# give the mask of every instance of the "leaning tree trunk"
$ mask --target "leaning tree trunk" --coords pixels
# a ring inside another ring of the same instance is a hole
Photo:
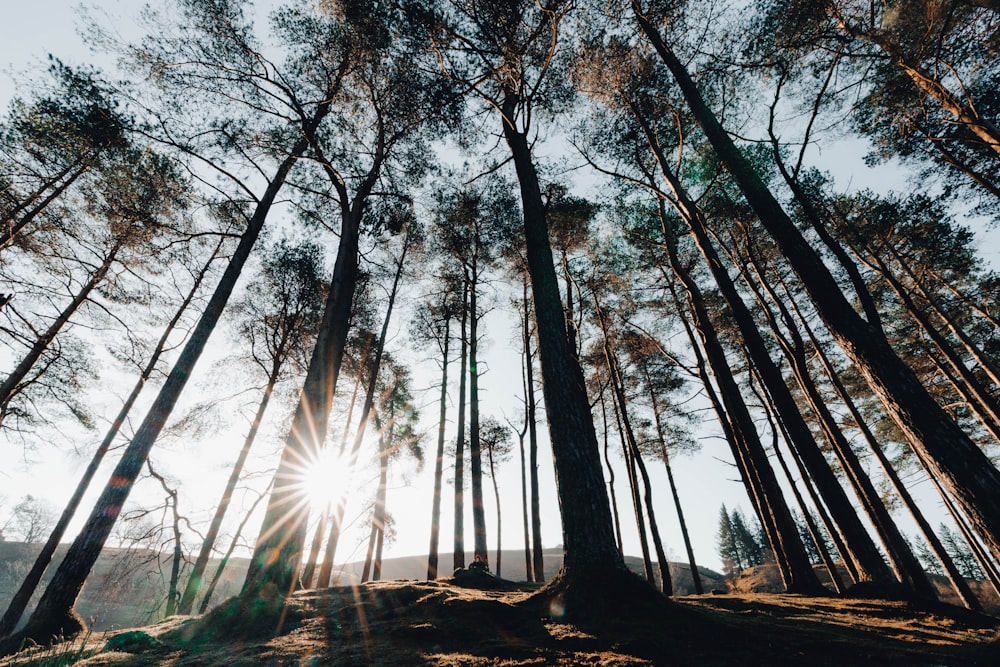
[[[684,66],[664,42],[655,28],[642,13],[637,0],[631,2],[640,26],[676,80],[695,118],[748,201],[799,277],[832,335],[861,373],[912,447],[920,452],[933,474],[938,477],[960,505],[977,532],[981,535],[994,555],[1000,555],[1000,472],[925,389],[911,369],[904,363],[881,334],[860,317],[839,288],[833,276],[747,160],[740,152],[707,105]]]
[[[386,499],[389,450],[382,427],[376,415],[375,420],[377,428],[380,432],[378,440],[379,444],[378,456],[379,464],[379,480],[375,498],[374,509],[369,540],[361,578],[361,583],[368,582],[376,550],[376,543],[381,541],[381,537],[384,533],[386,522]],[[380,576],[380,567],[377,566],[374,580],[378,580]]]
[[[722,345],[708,312],[708,308],[700,287],[681,262],[677,254],[676,239],[667,226],[664,207],[661,203],[659,212],[662,230],[667,240],[666,248],[671,269],[680,281],[686,294],[696,336],[685,317],[682,321],[698,360],[698,369],[729,442],[748,491],[748,496],[756,508],[776,559],[787,591],[808,594],[820,594],[825,590],[815,575],[773,470],[767,462],[767,456]],[[707,376],[706,359],[719,386],[718,399]]]
[[[741,263],[740,270],[744,280],[756,297],[774,336],[790,364],[797,384],[802,391],[808,406],[818,419],[821,432],[833,450],[843,471],[886,549],[889,561],[898,578],[922,598],[937,600],[937,593],[887,509],[878,492],[826,403],[808,367],[807,354],[804,343],[789,312],[766,278],[756,256],[751,250],[750,264],[754,267],[758,285],[753,282]],[[765,290],[777,308],[787,331],[784,335],[761,289]],[[786,298],[791,299],[786,291]]]
[[[638,480],[632,447],[628,444],[625,426],[623,420],[620,407],[616,397],[613,406],[616,418],[617,428],[627,475],[634,516],[637,528],[644,571],[646,579],[651,585],[655,585],[655,574],[653,569],[641,499],[638,486]]]
[[[25,381],[34,366],[49,348],[58,334],[82,305],[88,300],[90,295],[103,281],[115,260],[125,241],[124,237],[118,239],[99,265],[45,331],[39,335],[30,349],[7,378],[0,385],[0,424],[7,415],[10,401],[30,383]]]
[[[661,457],[664,463],[675,507],[692,577],[695,594],[700,594],[704,592],[698,567],[696,563],[693,549],[689,535],[683,510],[675,482],[667,446],[664,439],[664,431],[656,393],[650,383],[650,379],[647,372],[647,384],[650,388],[651,405],[657,434],[661,450]]]
[[[857,515],[848,498],[826,461],[785,382],[782,373],[771,358],[767,347],[752,315],[722,263],[710,239],[708,224],[701,210],[689,197],[663,155],[655,136],[642,117],[637,114],[637,120],[642,123],[651,148],[657,156],[661,173],[667,181],[676,199],[672,202],[680,215],[688,223],[690,232],[722,294],[739,329],[745,349],[766,387],[784,426],[791,435],[794,445],[803,458],[837,522],[844,534],[849,548],[845,556],[853,559],[862,578],[889,584],[895,580]]]
[[[222,245],[221,240],[207,262],[195,278],[191,288],[163,332],[139,377],[95,452],[56,524],[30,570],[12,599],[0,623],[0,639],[9,634],[17,625],[53,556],[58,545],[100,466],[146,383],[158,364],[170,336],[199,289],[212,264],[216,259]]]
[[[39,188],[23,202],[7,213],[0,221],[0,250],[12,243],[16,238],[29,224],[70,186],[92,166],[88,161],[92,156],[88,156],[80,159],[65,169]],[[29,210],[25,210],[44,193],[45,197]],[[13,219],[16,214],[24,212],[17,220]],[[51,191],[45,194],[51,186]]]
[[[324,553],[317,580],[316,588],[324,588],[330,585],[335,557],[339,539],[340,529],[346,509],[346,497],[338,498],[338,503],[335,514],[328,518],[329,532]],[[358,391],[363,379],[363,369],[369,362],[369,356],[371,352],[371,337],[366,337],[366,342],[363,354],[359,356],[360,361],[357,365],[357,369],[354,388],[351,401],[345,418],[344,429],[342,433],[339,457],[342,459],[346,452]],[[355,461],[357,456],[352,451],[352,456]],[[353,470],[353,465],[348,464]]]
[[[810,536],[830,577],[833,586],[836,593],[841,594],[845,591],[845,586],[824,538],[797,486],[791,472],[779,447],[779,433],[776,426],[773,422],[770,411],[767,411],[772,428],[772,449],[797,503],[800,508]]]
[[[669,569],[669,563],[664,550],[653,507],[651,482],[629,418],[627,402],[622,385],[623,381],[617,356],[611,348],[609,337],[609,329],[606,315],[598,300],[597,291],[594,292],[595,307],[603,336],[603,349],[613,392],[621,416],[632,461],[642,476],[646,512],[649,518],[649,527],[657,557],[657,563],[660,575],[661,590],[666,595],[672,595],[672,580]],[[633,488],[634,499],[639,500],[638,488]],[[636,507],[638,517],[642,515],[641,502]]]
[[[330,520],[333,507],[331,502],[328,502],[320,517],[313,535],[308,558],[305,563],[300,580],[300,585],[302,589],[309,589],[313,587],[313,580],[315,576],[317,563],[323,543],[324,537],[327,532],[327,525]]]
[[[617,545],[620,554],[624,557],[623,543],[621,529],[621,522],[617,502],[617,496],[615,490],[615,473],[610,459],[609,448],[610,440],[608,419],[604,388],[602,387],[599,394],[599,401],[601,405],[603,436],[603,460],[608,474],[608,492],[610,499]]]
[[[343,180],[319,154],[341,203],[342,213],[341,235],[332,279],[320,324],[320,328],[275,476],[275,481],[241,595],[247,601],[267,586],[279,595],[288,596],[294,590],[303,555],[309,511],[308,504],[302,497],[299,481],[304,467],[316,461],[328,428],[329,416],[351,324],[351,317],[358,276],[360,223],[370,194],[379,177],[384,158],[384,144],[380,141],[374,153],[369,170],[350,201]]]
[[[965,579],[959,572],[953,560],[947,552],[881,448],[877,439],[868,426],[860,410],[850,395],[807,321],[795,306],[796,313],[801,325],[809,337],[824,370],[838,396],[847,408],[856,426],[862,433],[870,448],[877,458],[884,473],[890,481],[933,552],[941,564],[954,590],[965,606],[970,609],[979,610],[981,606]]]
[[[216,588],[227,565],[233,553],[238,545],[240,538],[246,526],[260,502],[266,497],[271,488],[268,488],[256,498],[235,531],[231,542],[226,552],[220,560],[218,565],[209,583],[200,605],[198,613],[203,614],[206,612]]]
[[[221,498],[214,514],[187,582],[177,611],[182,614],[190,614],[202,583],[206,567],[213,551],[224,519],[229,507],[238,482],[242,474],[244,466],[255,440],[271,397],[281,369],[280,355],[274,356],[263,394],[250,427],[223,491]]]
[[[125,451],[81,532],[71,546],[20,636],[45,644],[57,636],[68,637],[78,634],[83,628],[82,620],[73,612],[73,605],[94,565],[148,456],[149,452],[171,413],[225,307],[277,194],[294,164],[305,152],[309,144],[305,136],[298,140],[290,154],[281,164],[258,203],[221,279],[187,342],[148,412]],[[308,126],[303,131],[306,136],[313,134],[329,108],[325,105],[320,107]]]
[[[374,356],[371,360],[369,370],[370,377],[357,429],[347,465],[348,469],[353,471],[356,465],[357,459],[374,405],[378,375],[380,371],[393,310],[404,268],[406,259],[412,238],[408,226],[389,295],[385,315],[378,339],[375,345]],[[320,587],[326,586],[332,571],[333,560],[339,541],[342,524],[346,507],[347,498],[346,489],[339,499],[336,512],[331,523],[326,552],[320,572],[319,583]],[[356,259],[357,243],[355,239],[354,249]],[[353,269],[357,270],[356,263]]]

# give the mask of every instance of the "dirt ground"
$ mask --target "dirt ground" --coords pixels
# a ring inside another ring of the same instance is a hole
[[[84,638],[47,648],[29,649],[0,662],[0,666],[108,665],[118,667],[212,665],[404,666],[557,665],[883,665],[1000,666],[1000,620],[947,605],[920,606],[910,603],[773,594],[733,594],[678,597],[660,611],[626,623],[615,619],[583,627],[563,621],[558,603],[541,607],[531,588],[510,586],[505,590],[482,590],[457,586],[451,579],[433,582],[389,581],[297,593],[286,608],[248,615],[230,602],[203,617],[173,617],[153,626]]]

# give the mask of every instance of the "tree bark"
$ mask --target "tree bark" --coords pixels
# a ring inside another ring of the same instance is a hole
[[[557,491],[562,515],[564,552],[563,575],[569,579],[580,574],[579,585],[588,586],[601,579],[601,573],[625,572],[624,563],[615,543],[610,510],[602,474],[597,440],[582,372],[568,340],[539,183],[526,134],[513,125],[520,99],[515,91],[507,90],[504,94],[502,113],[503,133],[511,153],[520,188],[528,264],[533,293],[546,409],[557,480]],[[569,590],[577,585],[568,580]]]

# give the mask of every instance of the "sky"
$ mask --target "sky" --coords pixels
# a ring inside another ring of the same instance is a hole
[[[28,91],[19,90],[17,71],[41,63],[49,52],[70,63],[95,63],[109,68],[111,60],[91,53],[75,30],[77,3],[65,0],[36,0],[7,7],[0,28],[0,108],[5,108],[11,99]],[[750,510],[726,445],[713,427],[699,431],[700,453],[674,458],[674,470],[699,564],[720,570],[715,544],[720,504]],[[230,464],[246,431],[246,418],[230,413],[217,431],[201,437],[172,438],[154,448],[153,459],[160,471],[181,488],[181,507],[195,521],[206,522],[218,499]],[[425,444],[428,462],[421,473],[394,476],[390,483],[387,506],[395,519],[396,540],[386,546],[385,557],[425,554],[429,538],[429,513],[434,434],[432,421],[437,412],[436,369],[425,360],[416,372],[417,398],[430,433]],[[0,443],[0,485],[9,501],[29,492],[46,498],[59,508],[66,500],[100,435],[80,434],[75,451],[42,444],[26,453],[17,442]],[[486,324],[491,342],[482,353],[484,413],[520,421],[519,354],[511,342],[516,333],[509,312],[499,308],[488,316]],[[840,144],[812,152],[811,161],[834,170],[838,184],[846,190],[872,185],[901,187],[906,182],[906,173],[889,167],[871,171],[860,163],[863,146]],[[500,475],[504,548],[521,546],[520,479],[516,464],[509,464]],[[684,551],[662,465],[648,461],[657,495],[656,514],[671,559],[684,560]],[[200,364],[181,408],[189,407],[197,395],[220,391],[213,380],[225,366],[226,336],[217,334],[218,339]],[[546,445],[541,456],[543,545],[552,548],[561,542],[551,463]],[[287,414],[272,414],[257,446],[257,486],[266,485],[266,471],[280,445]],[[134,19],[140,3],[127,0],[103,0],[97,4],[123,35],[137,34]],[[121,378],[109,369],[102,379],[101,397],[110,409],[127,390],[114,383]],[[163,493],[148,479],[137,487],[135,497],[155,504]],[[490,548],[495,546],[495,510],[491,489],[487,489],[486,506]],[[442,520],[442,549],[450,550],[451,502],[445,499]],[[628,520],[624,531],[625,551],[632,556],[640,553],[635,529]],[[85,515],[115,460],[112,454],[83,505]],[[398,318],[390,345],[406,346],[406,317]],[[617,470],[620,507],[627,503],[623,470]],[[364,555],[352,549],[361,540],[356,536],[350,547],[340,550],[340,560]],[[248,394],[233,401],[247,410],[253,408],[256,398]],[[996,263],[997,245],[985,244],[983,253]],[[471,548],[471,514],[466,515],[466,547]],[[503,568],[508,577],[515,574],[516,561]],[[83,521],[78,518],[69,538]],[[289,410],[286,404],[271,413]],[[538,430],[545,440],[544,423]]]

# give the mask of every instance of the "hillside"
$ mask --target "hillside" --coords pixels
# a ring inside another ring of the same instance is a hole
[[[381,582],[358,584],[361,563],[346,564],[340,574],[341,587],[296,593],[284,615],[266,612],[251,622],[221,595],[217,607],[204,616],[173,617],[152,625],[148,619],[163,615],[157,602],[166,593],[161,573],[169,571],[167,561],[159,562],[154,553],[108,549],[77,606],[92,623],[91,635],[56,647],[31,649],[0,661],[0,667],[73,664],[136,667],[143,665],[439,665],[746,665],[769,664],[836,665],[1000,665],[1000,601],[983,596],[992,615],[974,614],[950,605],[807,597],[770,593],[778,584],[773,565],[753,568],[734,581],[733,594],[719,594],[727,587],[720,574],[701,570],[707,595],[680,594],[661,606],[641,609],[629,623],[613,617],[597,625],[573,625],[560,618],[557,610],[532,597],[538,585],[500,581],[496,591],[459,586],[451,577],[425,583],[425,557],[386,559]],[[6,604],[8,583],[37,548],[32,545],[0,543],[1,603]],[[226,592],[238,591],[247,562],[241,559],[227,572]],[[523,554],[504,552],[503,572],[512,578],[519,567],[523,573]],[[690,592],[689,569],[672,563],[677,592]],[[548,550],[545,561],[549,578],[560,565],[559,550]],[[641,560],[629,558],[629,566],[640,572]],[[447,553],[440,562],[450,564],[453,558]]]
[[[160,619],[163,615],[172,558],[166,554],[146,550],[106,548],[102,553],[77,603],[77,610],[96,631],[143,625]],[[0,608],[5,609],[42,545],[0,541]],[[426,555],[386,559],[383,563],[382,579],[420,579],[426,578]],[[212,601],[214,606],[237,593],[242,585],[247,567],[246,558],[233,558],[227,565]],[[516,581],[524,578],[523,551],[504,551],[501,563],[504,578]],[[679,594],[694,593],[688,564],[671,563],[675,591]],[[363,562],[355,561],[340,566],[335,571],[336,582],[343,585],[360,583]],[[544,557],[546,579],[553,577],[561,566],[561,549],[548,549]],[[721,575],[705,568],[699,568],[705,590],[726,589]],[[449,573],[453,557],[450,552],[441,554],[442,573]],[[626,562],[633,571],[642,572],[642,559],[627,557]],[[213,558],[206,571],[213,574],[219,562]],[[63,545],[56,551],[56,563],[61,559],[67,547]],[[47,582],[54,572],[51,567],[42,582]]]
[[[3,667],[63,664],[116,667],[208,665],[252,666],[263,665],[409,666],[638,665],[948,665],[956,667],[1000,664],[1000,626],[997,619],[942,605],[924,608],[906,603],[761,594],[688,596],[645,609],[627,624],[613,617],[599,624],[572,625],[560,619],[556,607],[542,606],[524,586],[493,592],[456,586],[451,579],[431,582],[387,581],[295,594],[287,610],[262,614],[250,623],[231,602],[202,617],[175,617],[137,632],[89,636],[85,641],[26,651],[0,662]]]

